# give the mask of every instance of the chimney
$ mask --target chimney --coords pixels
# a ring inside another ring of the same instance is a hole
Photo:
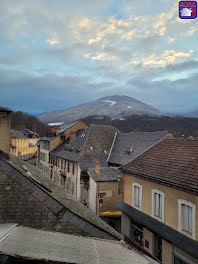
[[[100,162],[96,162],[96,168],[95,169],[96,173],[100,175]]]
[[[76,138],[76,131],[74,130],[70,132],[70,143],[72,143]]]
[[[7,109],[3,108],[0,107],[0,150],[1,150],[6,153],[9,154],[10,150],[10,142],[11,144],[10,137],[11,124],[10,115],[11,111]]]

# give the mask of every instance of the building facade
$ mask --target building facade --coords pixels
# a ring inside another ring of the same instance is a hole
[[[7,153],[11,152],[10,151],[10,134],[11,122],[10,117],[11,111],[3,108],[0,108],[0,149]]]
[[[80,121],[78,121],[73,123],[65,125],[60,128],[59,127],[58,133],[52,137],[45,137],[40,139],[38,143],[38,150],[37,165],[43,172],[44,173],[49,175],[50,172],[49,167],[49,152],[55,149],[60,145],[64,143],[72,142],[76,137],[76,136],[81,129],[87,128],[87,126],[84,122]]]
[[[27,160],[36,154],[37,150],[37,146],[32,146],[29,141],[29,138],[23,135],[23,134],[16,130],[11,129],[11,145],[10,152],[11,154],[20,158],[24,160]]]
[[[122,178],[123,188],[123,201],[118,205],[122,212],[122,234],[136,246],[141,248],[158,260],[166,264],[193,264],[198,263],[198,166],[198,141],[194,140],[181,140],[175,139],[169,140],[167,139],[157,144],[131,162],[123,166],[123,174]]]

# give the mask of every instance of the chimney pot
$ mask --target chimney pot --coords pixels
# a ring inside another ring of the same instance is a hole
[[[97,162],[96,164],[96,168],[95,169],[97,174],[100,174],[100,162]]]

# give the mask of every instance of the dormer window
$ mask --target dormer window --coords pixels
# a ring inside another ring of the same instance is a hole
[[[85,137],[86,135],[87,134],[82,134],[81,137]]]
[[[126,150],[126,154],[129,154],[127,155],[131,154],[131,153],[133,149],[133,147],[130,147],[130,148]]]

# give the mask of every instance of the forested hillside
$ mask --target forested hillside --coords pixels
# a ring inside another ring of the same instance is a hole
[[[50,127],[41,122],[38,118],[32,115],[20,111],[14,112],[14,110],[11,114],[11,127],[12,129],[21,130],[25,128],[27,128],[39,134],[40,137],[47,136],[50,131]]]
[[[186,138],[187,137],[191,136],[198,137],[198,118],[177,117],[161,116],[163,117],[138,116],[134,115],[122,120],[118,119],[110,120],[112,119],[106,116],[101,117],[97,116],[90,116],[82,120],[88,124],[94,123],[95,124],[107,124],[115,126],[118,129],[123,132],[129,132],[134,130],[139,131],[152,131],[167,130],[173,133],[176,137],[181,137],[183,134]]]

